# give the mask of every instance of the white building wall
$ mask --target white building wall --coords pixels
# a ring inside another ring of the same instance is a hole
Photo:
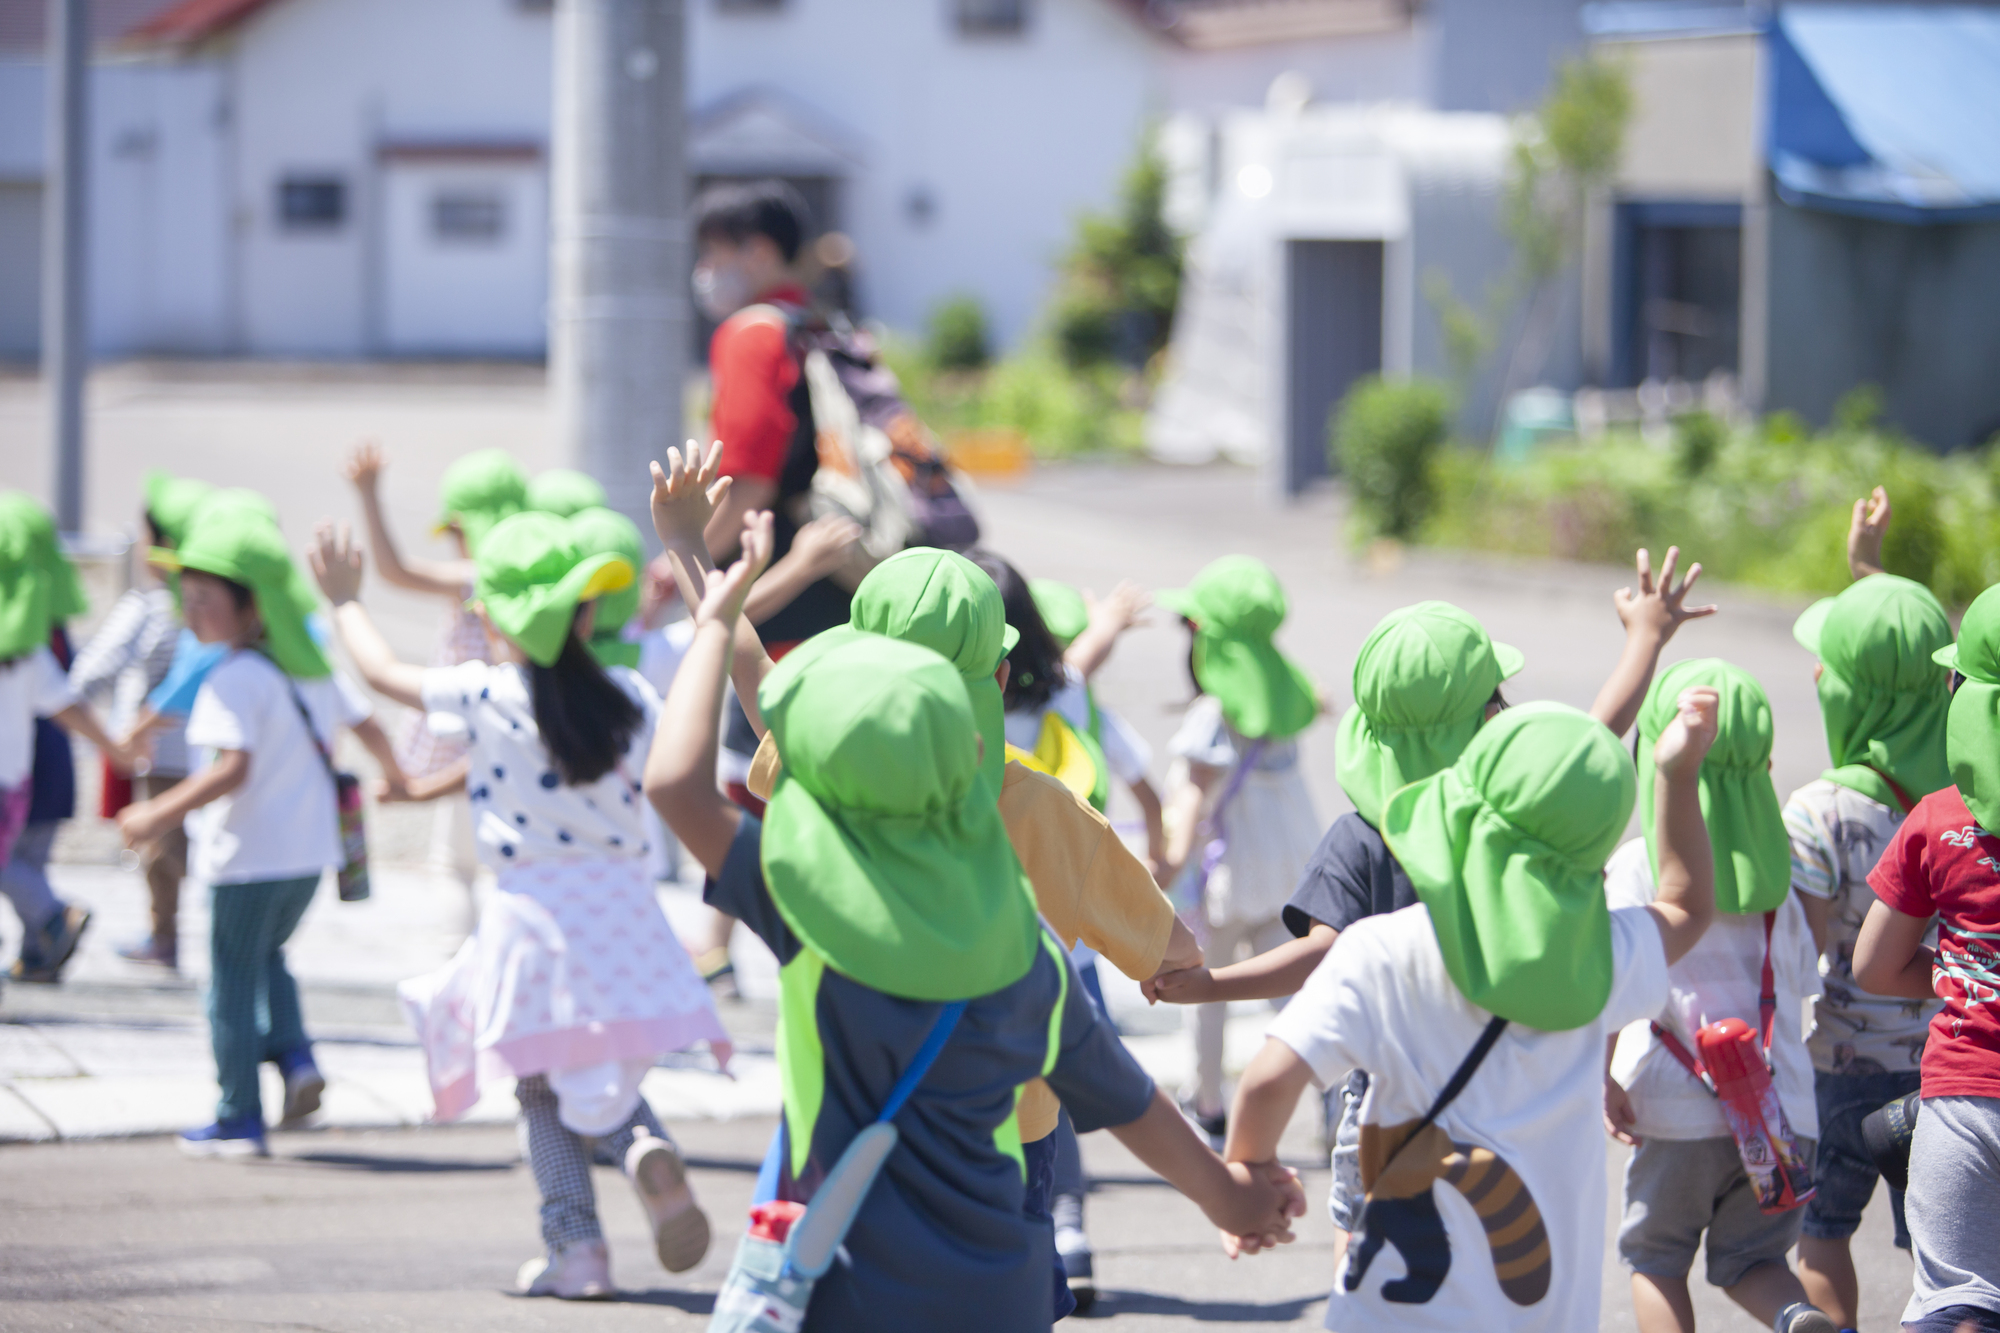
[[[367,355],[381,350],[383,261],[377,147],[386,142],[413,140],[523,140],[546,143],[550,112],[550,36],[548,16],[504,0],[283,0],[247,23],[232,44],[236,146],[234,190],[238,255],[237,313],[243,350],[260,355]],[[347,183],[346,216],[338,228],[288,232],[278,218],[279,183],[290,173],[337,175]]]
[[[1012,344],[1030,329],[1043,308],[1077,213],[1110,205],[1123,168],[1134,158],[1150,111],[1160,107],[1155,59],[1162,44],[1110,0],[1039,0],[1020,36],[961,37],[946,0],[793,0],[772,12],[728,11],[705,1],[689,3],[689,105],[697,110],[749,87],[773,87],[832,118],[864,139],[866,162],[847,184],[842,223],[856,242],[862,295],[867,311],[899,328],[920,329],[931,307],[954,292],[970,291],[984,303],[998,340]],[[913,217],[909,201],[920,192],[932,202],[928,222]]]

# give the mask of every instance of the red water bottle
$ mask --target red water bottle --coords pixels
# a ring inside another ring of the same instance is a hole
[[[1798,1207],[1811,1198],[1816,1189],[1771,1081],[1758,1033],[1738,1017],[1703,1026],[1695,1035],[1701,1064],[1709,1077],[1763,1212],[1776,1214]]]

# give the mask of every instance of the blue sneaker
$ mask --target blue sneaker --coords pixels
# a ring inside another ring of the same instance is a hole
[[[200,1158],[240,1158],[269,1156],[261,1117],[247,1116],[224,1122],[218,1122],[203,1128],[186,1132],[179,1136],[178,1143],[184,1155]]]
[[[310,1046],[304,1046],[277,1057],[275,1062],[284,1079],[285,1091],[280,1127],[293,1127],[319,1110],[326,1082],[313,1059]]]

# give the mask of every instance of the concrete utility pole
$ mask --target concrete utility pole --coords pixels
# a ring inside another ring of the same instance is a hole
[[[552,212],[551,377],[561,441],[569,457],[603,484],[612,505],[633,519],[652,544],[646,465],[681,440],[682,387],[688,361],[688,241],[685,221],[684,108],[684,17],[682,0],[558,0],[555,17]]]
[[[86,315],[88,245],[87,192],[90,29],[87,0],[48,0],[46,68],[48,132],[44,179],[42,367],[53,456],[57,528],[68,533],[80,532],[83,520],[84,388],[89,356]]]

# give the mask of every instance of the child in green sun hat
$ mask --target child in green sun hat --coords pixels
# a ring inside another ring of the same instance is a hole
[[[1874,994],[1855,982],[1852,959],[1863,921],[1877,899],[1867,880],[1912,807],[1925,796],[1951,784],[1946,752],[1949,671],[1932,657],[1953,640],[1950,623],[1937,599],[1922,585],[1881,571],[1880,548],[1891,518],[1888,496],[1879,489],[1869,502],[1856,502],[1850,537],[1850,567],[1856,581],[1837,596],[1816,602],[1797,622],[1793,635],[1816,658],[1815,677],[1832,768],[1789,795],[1783,813],[1791,844],[1791,880],[1819,948],[1823,991],[1813,1002],[1809,1036],[1819,1125],[1817,1192],[1806,1207],[1799,1248],[1799,1271],[1813,1302],[1846,1327],[1858,1321],[1859,1286],[1849,1247],[1880,1176],[1860,1131],[1864,1116],[1920,1087],[1920,1063],[1936,1001]],[[1889,1190],[1896,1244],[1908,1248],[1903,1191]]]
[[[647,767],[647,791],[689,851],[710,870],[709,901],[747,922],[781,961],[779,1055],[786,1128],[771,1174],[776,1198],[801,1201],[880,1107],[949,1002],[966,1001],[965,1013],[895,1122],[901,1137],[845,1238],[849,1261],[818,1280],[804,1330],[874,1327],[1031,1331],[1050,1325],[1048,1226],[1026,1217],[1017,1102],[1022,1084],[1044,1075],[1084,1129],[1106,1126],[1219,1222],[1238,1216],[1267,1238],[1281,1239],[1301,1202],[1277,1168],[1226,1175],[1082,996],[1059,943],[1036,921],[1034,897],[981,772],[982,733],[963,672],[928,648],[851,627],[824,632],[793,652],[764,678],[756,703],[785,761],[763,822],[727,801],[714,787],[717,717],[743,598],[769,543],[769,517],[753,515],[742,544],[749,556],[710,584]]]
[[[636,578],[628,587],[598,597],[589,648],[602,664],[637,668],[640,657],[640,644],[626,633],[639,608],[642,589]],[[619,557],[635,570],[643,570],[645,562],[641,536],[635,524],[619,512],[600,506],[581,509],[568,517],[570,532],[580,550],[586,555],[610,554]]]
[[[1545,702],[1515,706],[1482,727],[1453,766],[1394,793],[1381,812],[1383,833],[1417,889],[1418,905],[1354,923],[1274,1024],[1238,1087],[1225,1156],[1245,1166],[1270,1161],[1307,1083],[1331,1088],[1356,1067],[1372,1074],[1359,1138],[1365,1202],[1328,1307],[1325,1325],[1350,1333],[1416,1329],[1563,1332],[1597,1327],[1602,1281],[1606,1157],[1598,1133],[1605,1043],[1628,1023],[1657,1013],[1668,995],[1668,968],[1698,942],[1714,910],[1712,858],[1701,812],[1698,769],[1715,733],[1716,694],[1687,689],[1648,759],[1655,764],[1660,894],[1649,906],[1610,910],[1602,871],[1632,812],[1636,785],[1631,760],[1608,728],[1580,711]]]
[[[1687,1278],[1699,1243],[1705,1245],[1707,1279],[1760,1321],[1787,1333],[1834,1329],[1786,1264],[1804,1216],[1799,1208],[1767,1214],[1716,1095],[1699,1079],[1699,1030],[1733,1017],[1760,1033],[1778,1102],[1798,1154],[1797,1191],[1808,1188],[1818,1127],[1812,1071],[1800,1020],[1804,999],[1820,991],[1815,951],[1803,911],[1790,891],[1790,845],[1770,773],[1773,733],[1770,705],[1754,677],[1727,662],[1710,659],[1681,662],[1659,674],[1639,715],[1637,741],[1652,746],[1676,717],[1676,701],[1687,688],[1704,687],[1718,695],[1718,730],[1698,773],[1701,805],[1714,856],[1717,916],[1698,944],[1668,971],[1669,999],[1649,1029],[1630,1028],[1606,1071],[1604,1120],[1614,1136],[1637,1148],[1626,1169],[1619,1252],[1630,1272],[1641,1333],[1682,1328],[1669,1311],[1691,1309]],[[1641,836],[1619,848],[1606,869],[1606,894],[1613,911],[1654,901],[1659,840],[1652,772],[1640,778]],[[1762,1027],[1767,984],[1774,1016],[1768,1031]]]
[[[1914,1259],[1913,1292],[1902,1314],[1903,1328],[1928,1333],[2000,1327],[2000,1267],[1992,1224],[2000,1159],[2000,1029],[1993,1002],[2000,973],[1992,943],[2000,934],[2000,693],[2000,588],[1988,588],[1966,610],[1956,644],[1936,649],[1936,663],[1953,673],[1945,750],[1952,783],[1924,796],[1897,829],[1867,881],[1875,896],[1853,947],[1853,971],[1856,983],[1876,995],[1925,1004],[1941,999],[1921,1055],[1921,1101],[1909,1150],[1906,1208]]]
[[[1323,832],[1301,765],[1297,738],[1319,715],[1322,703],[1315,683],[1273,641],[1288,612],[1286,594],[1269,567],[1251,557],[1231,554],[1208,564],[1185,589],[1157,593],[1155,602],[1180,616],[1192,635],[1188,667],[1197,692],[1168,748],[1175,762],[1166,814],[1168,847],[1162,882],[1173,883],[1207,933],[1204,942],[1209,966],[1232,964],[1240,954],[1258,955],[1289,940],[1281,913]],[[1220,1141],[1225,1105],[1222,1072],[1224,1005],[1202,1002],[1188,1014],[1196,1051],[1194,1080],[1187,1092],[1191,1111],[1215,1141]],[[1221,841],[1219,860],[1197,841]]]
[[[298,572],[279,530],[259,506],[212,499],[202,505],[177,548],[153,553],[156,562],[179,573],[186,626],[202,644],[221,647],[224,655],[202,678],[185,726],[186,743],[211,754],[207,764],[173,788],[124,809],[118,820],[127,845],[149,844],[185,820],[190,833],[190,876],[209,891],[211,972],[209,1018],[221,1093],[214,1124],[182,1135],[179,1146],[191,1157],[262,1156],[267,1151],[258,1072],[262,1062],[275,1061],[285,1082],[283,1122],[297,1122],[317,1109],[324,1082],[313,1059],[295,984],[286,969],[283,948],[315,895],[323,870],[343,861],[332,750],[341,727],[365,735],[390,778],[398,776],[365,697],[337,677],[308,626],[308,608],[300,606]]]
[[[53,982],[75,949],[91,915],[83,906],[58,900],[43,870],[58,822],[73,810],[75,786],[67,733],[81,734],[122,771],[140,757],[134,748],[112,739],[91,706],[74,690],[63,671],[69,648],[62,622],[88,609],[77,573],[62,550],[52,518],[38,502],[19,491],[0,491],[0,885],[22,925],[21,952],[8,974],[15,981]]]
[[[454,1120],[477,1103],[483,1082],[513,1077],[526,1153],[541,1196],[542,1256],[523,1264],[516,1283],[522,1294],[591,1299],[611,1294],[609,1258],[590,1180],[591,1138],[608,1148],[631,1180],[649,1220],[656,1257],[671,1272],[694,1268],[708,1249],[708,1222],[686,1186],[684,1162],[641,1093],[641,1082],[658,1057],[706,1041],[726,1065],[729,1045],[708,992],[655,898],[639,774],[658,711],[658,699],[635,670],[601,663],[588,647],[596,604],[631,585],[637,571],[621,554],[584,552],[569,521],[531,510],[504,519],[483,536],[477,559],[474,610],[491,627],[501,662],[425,668],[398,661],[357,599],[363,558],[346,536],[322,524],[312,562],[347,647],[370,686],[399,703],[460,719],[468,743],[480,854],[497,884],[472,940],[441,971],[404,982],[398,993],[424,1048],[438,1121]]]
[[[608,501],[602,485],[588,474],[569,468],[551,468],[538,473],[527,483],[525,507],[571,519],[585,510],[607,507]]]

